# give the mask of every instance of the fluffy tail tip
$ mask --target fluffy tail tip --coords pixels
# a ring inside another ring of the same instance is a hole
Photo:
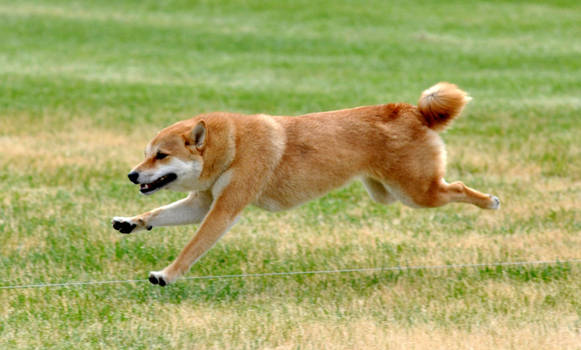
[[[453,84],[445,82],[440,82],[429,88],[422,93],[418,102],[418,110],[424,118],[427,126],[435,130],[443,130],[455,117],[459,115],[464,107],[471,99],[468,94]]]

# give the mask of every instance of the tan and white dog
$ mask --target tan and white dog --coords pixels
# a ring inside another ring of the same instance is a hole
[[[270,211],[284,210],[320,196],[357,178],[361,180],[372,198],[379,203],[388,204],[398,200],[412,207],[437,207],[452,202],[470,203],[484,209],[498,209],[501,203],[497,197],[474,190],[460,182],[448,183],[444,180],[446,157],[444,144],[437,132],[443,130],[461,111],[470,98],[464,91],[449,83],[439,83],[422,93],[417,106],[401,103],[370,106],[291,117],[221,113],[202,114],[163,129],[147,146],[144,160],[129,173],[129,179],[140,186],[142,194],[150,194],[162,189],[189,192],[187,198],[134,217],[114,217],[112,226],[124,234],[160,226],[193,224],[201,222],[196,234],[173,263],[161,271],[150,272],[149,281],[162,286],[173,282],[190,268],[234,223],[245,206],[251,204]]]

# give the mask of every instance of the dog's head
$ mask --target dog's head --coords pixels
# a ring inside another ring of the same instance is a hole
[[[201,185],[199,179],[204,167],[204,153],[206,149],[208,137],[207,127],[203,120],[190,120],[177,123],[161,131],[147,146],[145,152],[145,158],[142,162],[132,169],[128,176],[133,183],[140,185],[140,192],[149,195],[163,188],[178,191],[188,191],[199,190]]]

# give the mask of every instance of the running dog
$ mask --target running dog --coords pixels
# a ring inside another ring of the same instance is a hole
[[[386,205],[399,200],[407,206],[422,208],[438,207],[453,202],[469,203],[485,209],[498,209],[501,201],[495,196],[482,193],[466,186],[461,182],[448,183],[444,180],[446,157],[444,143],[438,134],[456,117],[471,98],[454,84],[441,82],[423,92],[416,106],[405,103],[394,103],[310,114],[295,117],[271,116],[262,114],[246,115],[219,112],[199,115],[191,119],[179,122],[160,131],[146,147],[144,160],[128,174],[130,181],[140,185],[140,193],[151,194],[161,189],[189,192],[187,197],[176,202],[133,217],[114,217],[113,228],[125,234],[155,227],[201,223],[195,235],[178,256],[176,260],[163,270],[149,273],[149,282],[163,286],[170,284],[183,274],[219,240],[235,222],[244,207],[251,204],[269,211],[285,210],[320,196],[355,179],[360,179],[373,200]]]

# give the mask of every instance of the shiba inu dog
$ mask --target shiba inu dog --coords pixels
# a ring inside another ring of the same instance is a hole
[[[113,228],[125,234],[161,226],[201,223],[195,235],[172,264],[162,270],[150,273],[149,282],[163,286],[172,283],[189,269],[234,223],[245,206],[251,204],[270,211],[285,210],[322,195],[355,179],[360,179],[374,201],[385,204],[400,201],[408,206],[424,208],[441,206],[453,202],[469,203],[485,209],[498,209],[501,203],[497,197],[471,189],[461,182],[447,183],[444,179],[446,159],[445,145],[437,132],[442,130],[460,113],[470,97],[453,84],[441,82],[423,92],[416,107],[402,102],[317,113],[293,117],[220,113],[203,114],[162,129],[145,148],[145,160],[132,169],[128,176],[133,183],[139,184],[141,193],[151,194],[161,189],[189,192],[187,198],[133,217],[113,217]]]

